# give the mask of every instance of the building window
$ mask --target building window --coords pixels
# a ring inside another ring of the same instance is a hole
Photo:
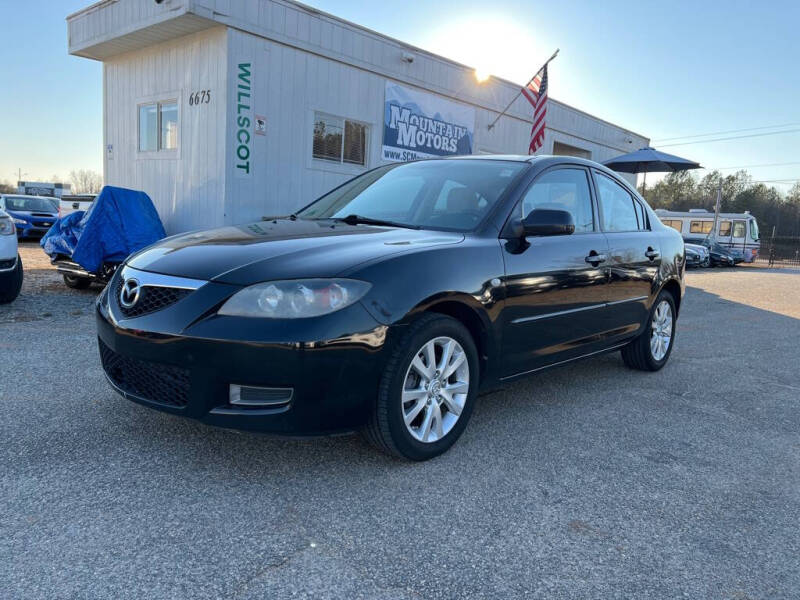
[[[347,164],[366,165],[366,148],[368,129],[367,125],[338,117],[315,113],[312,154],[312,158]]]
[[[713,221],[690,221],[690,233],[701,233],[706,234],[710,233],[713,227]]]
[[[178,143],[178,106],[176,100],[150,103],[139,106],[139,152],[151,152],[173,150],[177,149]]]

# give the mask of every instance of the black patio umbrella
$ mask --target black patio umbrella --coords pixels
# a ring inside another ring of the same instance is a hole
[[[644,173],[644,179],[643,186],[646,185],[646,173],[651,172],[671,172],[702,168],[699,163],[683,158],[656,150],[650,147],[646,147],[639,150],[607,160],[603,164],[611,169],[619,172],[634,173]]]

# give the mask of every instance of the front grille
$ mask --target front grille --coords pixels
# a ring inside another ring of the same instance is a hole
[[[189,381],[189,374],[188,370],[165,364],[155,363],[121,355],[110,349],[103,341],[99,339],[99,345],[103,369],[114,384],[122,390],[145,400],[173,407],[184,408],[188,403]]]
[[[120,302],[120,295],[123,284],[123,278],[120,277],[116,289],[115,295],[118,306],[125,317],[130,318],[138,317],[147,314],[166,308],[177,302],[193,291],[189,289],[147,285],[142,286],[138,300],[132,307],[128,308],[124,307]]]

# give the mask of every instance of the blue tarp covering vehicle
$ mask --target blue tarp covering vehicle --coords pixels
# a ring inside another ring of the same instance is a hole
[[[145,192],[110,186],[105,186],[88,211],[73,213],[57,221],[41,240],[41,246],[64,276],[65,281],[69,287],[88,287],[92,280],[107,280],[117,266],[133,253],[165,237],[165,231],[151,200]]]

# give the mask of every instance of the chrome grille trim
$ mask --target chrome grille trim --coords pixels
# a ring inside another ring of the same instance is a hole
[[[133,268],[129,266],[125,266],[121,269],[120,276],[122,281],[132,277],[138,280],[142,287],[146,286],[165,287],[192,290],[196,290],[205,285],[208,281],[180,277],[145,271]]]

